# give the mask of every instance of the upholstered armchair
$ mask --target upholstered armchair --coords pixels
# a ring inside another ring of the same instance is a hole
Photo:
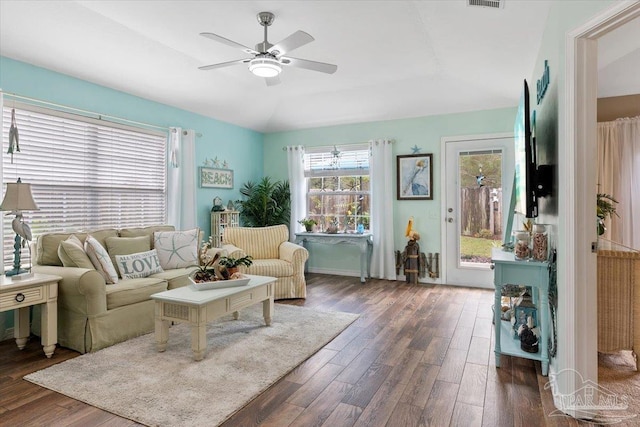
[[[251,274],[277,277],[274,294],[275,299],[306,298],[306,283],[304,275],[304,266],[308,256],[308,251],[301,246],[288,241],[289,235],[289,229],[285,224],[276,226],[251,228],[247,227],[229,227],[224,230],[222,248],[227,251],[228,256],[236,258],[248,255],[253,257],[253,264],[249,267],[240,266],[240,271],[247,274]]]

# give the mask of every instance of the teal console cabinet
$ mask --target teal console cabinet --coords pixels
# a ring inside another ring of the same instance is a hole
[[[516,261],[513,252],[505,252],[498,248],[494,248],[492,252],[492,260],[494,271],[495,301],[494,309],[495,353],[495,359],[496,367],[500,367],[500,358],[502,354],[541,361],[542,375],[548,376],[549,358],[548,346],[549,340],[549,262],[527,261]],[[537,353],[529,353],[521,349],[519,339],[513,335],[511,322],[501,320],[501,306],[502,286],[509,284],[530,286],[532,291],[532,298],[537,310],[539,337]]]

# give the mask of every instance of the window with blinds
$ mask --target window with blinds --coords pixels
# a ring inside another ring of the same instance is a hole
[[[340,147],[316,147],[307,149],[304,158],[307,187],[307,217],[316,220],[320,231],[326,230],[329,225],[337,225],[340,231],[356,231],[359,224],[363,225],[364,229],[368,230],[370,226],[370,206],[369,149],[367,144]]]
[[[118,228],[166,223],[166,134],[139,129],[30,106],[15,107],[15,117],[19,133],[20,153],[7,154],[12,109],[5,105],[3,112],[3,183],[16,182],[18,178],[31,185],[33,197],[41,210],[24,213],[25,220],[31,227],[34,238],[45,232],[76,230],[90,230],[110,227]],[[4,219],[4,264],[8,266],[13,258],[13,239],[15,234],[11,227],[11,215]]]

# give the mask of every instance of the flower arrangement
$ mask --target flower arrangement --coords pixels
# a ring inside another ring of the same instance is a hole
[[[198,283],[232,279],[241,277],[237,271],[239,265],[250,266],[253,262],[250,255],[239,258],[229,257],[226,251],[222,250],[212,255],[208,250],[212,248],[210,242],[204,242],[201,247],[200,254],[200,264],[195,272],[191,276],[194,282]]]
[[[201,252],[200,256],[201,262],[199,266],[197,271],[192,274],[192,279],[196,282],[207,282],[219,280],[216,271],[216,267],[219,262],[220,255],[221,254],[217,253],[213,256],[211,256],[205,252]]]
[[[333,217],[329,222],[327,226],[326,232],[329,234],[334,234],[338,233],[339,227],[339,222],[337,217]]]

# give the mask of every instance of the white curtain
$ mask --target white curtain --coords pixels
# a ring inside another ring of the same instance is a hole
[[[393,169],[392,141],[386,140],[374,140],[369,142],[370,146],[370,156],[371,214],[371,230],[373,237],[373,248],[371,264],[371,276],[391,280],[396,280],[395,265],[394,238],[393,197]]]
[[[197,227],[196,202],[196,184],[195,159],[195,132],[191,130],[184,130],[180,128],[171,128],[169,136],[167,159],[168,170],[167,177],[168,186],[167,195],[167,215],[168,223],[175,226],[177,230],[185,230]]]
[[[606,220],[607,230],[603,237],[628,247],[640,248],[640,183],[640,115],[639,117],[619,119],[611,122],[598,123],[598,193],[604,193],[610,195],[619,202],[616,206],[619,217],[615,217]]]
[[[298,231],[298,221],[307,216],[306,207],[306,192],[304,172],[304,155],[305,151],[303,145],[285,147],[287,151],[288,173],[288,178],[290,187],[291,197],[290,236],[291,241],[295,241],[295,232]]]
[[[3,97],[3,93],[0,88],[0,137],[3,133],[3,108],[4,104]],[[4,198],[4,183],[0,183],[0,203]],[[0,222],[0,242],[4,242],[3,230],[4,228],[2,222]],[[4,260],[4,245],[0,244],[0,260]],[[3,177],[3,161],[0,161],[0,177]],[[3,328],[0,328],[0,339],[2,339],[4,331]],[[2,156],[4,156],[4,145],[0,143],[0,149],[2,149]],[[4,139],[0,138],[0,142]]]

